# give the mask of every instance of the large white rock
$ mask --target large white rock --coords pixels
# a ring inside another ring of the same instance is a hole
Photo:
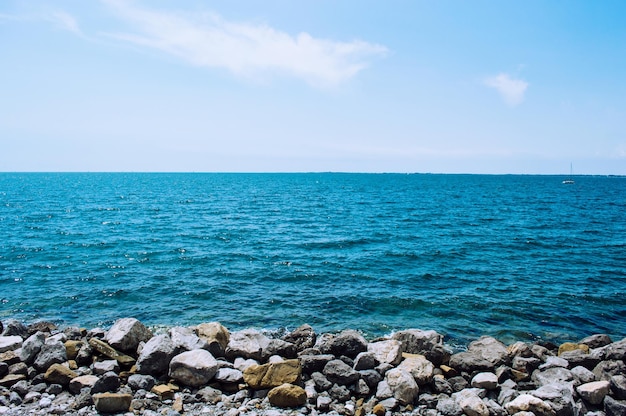
[[[392,393],[394,398],[404,405],[411,404],[419,394],[419,387],[411,373],[401,368],[395,368],[388,371],[385,375],[385,379]]]
[[[587,383],[580,385],[576,389],[579,394],[583,399],[592,404],[595,405],[602,403],[605,397],[609,393],[610,387],[610,382],[605,380]]]
[[[463,411],[465,415],[470,416],[489,416],[489,409],[483,401],[472,389],[467,389],[460,392],[453,394],[453,397]]]
[[[495,390],[498,385],[498,378],[496,374],[489,372],[482,372],[475,375],[471,381],[471,386],[476,388],[480,388],[488,390]]]
[[[218,365],[217,361],[210,352],[201,349],[184,352],[174,357],[169,364],[169,376],[175,379],[185,385],[192,386],[198,386],[206,384],[214,377],[218,369]]]
[[[262,351],[269,345],[270,339],[257,330],[251,329],[244,329],[244,330],[233,332],[230,335],[229,343],[226,349],[226,355],[231,358],[240,357],[258,360],[262,359]]]
[[[403,369],[412,375],[418,385],[424,385],[431,382],[434,374],[434,365],[422,355],[414,354],[410,354],[403,360],[397,368]]]
[[[117,349],[126,352],[135,352],[140,342],[146,342],[152,338],[152,332],[139,321],[134,318],[123,318],[116,321],[106,334],[105,339],[108,344]]]
[[[0,336],[0,353],[16,350],[22,346],[23,341],[22,337],[16,335],[14,336]]]
[[[387,340],[369,343],[367,346],[367,351],[373,354],[380,363],[388,363],[394,366],[398,365],[402,359],[402,344],[399,340]]]
[[[538,416],[555,416],[556,413],[548,403],[536,397],[529,394],[522,394],[504,406],[506,411],[512,415],[519,412],[531,412]]]

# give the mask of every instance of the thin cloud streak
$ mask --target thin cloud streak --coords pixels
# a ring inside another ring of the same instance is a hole
[[[505,73],[501,73],[496,76],[485,79],[484,84],[489,87],[496,89],[497,91],[508,105],[513,106],[519,105],[523,101],[525,93],[529,85],[525,80],[511,78],[511,76]]]
[[[351,78],[366,67],[373,58],[386,55],[387,50],[384,46],[363,41],[341,42],[316,38],[304,32],[293,36],[264,24],[229,22],[213,12],[194,15],[159,11],[136,7],[123,0],[102,0],[133,27],[133,33],[107,33],[110,37],[137,45],[157,49],[180,58],[195,65],[212,68],[224,68],[239,76],[254,77],[270,72],[287,73],[317,86],[330,86],[339,84]]]
[[[78,35],[83,35],[77,21],[73,16],[66,12],[62,11],[56,11],[50,14],[50,20],[54,22],[62,28]]]

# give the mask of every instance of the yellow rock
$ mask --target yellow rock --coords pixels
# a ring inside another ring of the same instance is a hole
[[[372,413],[376,415],[377,416],[384,416],[386,413],[386,408],[381,404],[379,403],[375,405],[372,411]]]
[[[131,394],[123,393],[99,393],[92,396],[97,412],[106,413],[120,413],[129,411],[133,396]]]
[[[458,372],[453,368],[449,366],[441,364],[439,368],[440,368],[443,374],[446,378],[449,378],[454,377],[458,375]]]
[[[169,383],[167,384],[163,384],[155,386],[151,389],[151,392],[157,394],[161,400],[169,400],[174,399],[175,393],[179,391],[179,387],[173,384]]]
[[[69,340],[64,343],[66,350],[67,356],[69,360],[75,360],[81,347],[84,345],[84,342],[79,340]]]
[[[52,364],[45,373],[44,378],[47,382],[59,384],[67,386],[70,382],[74,378],[78,377],[78,374],[74,372],[67,367],[61,364]]]
[[[277,387],[285,383],[296,384],[300,382],[302,370],[298,358],[276,363],[270,363],[262,365],[253,365],[245,369],[243,373],[244,381],[253,389],[267,389]]]
[[[578,350],[582,350],[584,353],[588,354],[589,352],[589,346],[585,344],[580,344],[569,342],[567,342],[560,345],[559,348],[558,352],[558,356],[561,356],[562,353],[570,351]]]
[[[91,338],[89,341],[89,345],[94,349],[100,353],[112,359],[117,360],[119,364],[124,366],[129,367],[134,365],[136,361],[135,359],[118,351],[105,342],[100,340],[96,338]]]
[[[305,404],[307,399],[306,393],[304,389],[293,384],[285,383],[270,390],[267,396],[271,404],[278,407],[284,408],[301,406]]]

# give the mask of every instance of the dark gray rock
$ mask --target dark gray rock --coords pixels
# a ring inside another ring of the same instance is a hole
[[[24,339],[28,338],[30,334],[29,335],[28,329],[25,325],[18,321],[14,319],[10,319],[4,322],[4,328],[2,334],[4,336],[19,336]]]
[[[344,355],[352,359],[356,357],[359,353],[367,351],[367,342],[361,334],[353,330],[346,330],[334,336],[329,337],[322,343],[319,346],[320,350],[324,353],[332,354],[338,357]]]
[[[454,392],[458,392],[469,387],[469,383],[464,377],[460,376],[456,376],[449,379],[448,378],[448,382],[452,388]]]
[[[613,376],[621,374],[626,374],[626,366],[623,361],[613,360],[607,360],[599,363],[592,371],[598,381],[603,380],[609,381]]]
[[[613,343],[605,347],[605,352],[606,354],[605,359],[610,360],[622,360],[622,361],[626,360],[626,337],[625,339]]]
[[[604,410],[607,416],[622,416],[626,415],[626,401],[617,400],[607,395],[604,400]]]
[[[329,393],[330,397],[342,403],[347,402],[350,398],[350,392],[345,385],[341,385],[335,384],[330,388]]]
[[[297,357],[297,351],[296,346],[292,343],[279,339],[271,339],[268,344],[266,348],[262,351],[262,359],[265,360],[274,355],[277,355],[288,359],[292,359]]]
[[[162,334],[164,335],[158,335],[150,339],[144,346],[137,360],[136,366],[138,374],[146,374],[155,376],[159,376],[167,373],[171,359],[177,354],[177,350],[175,346],[168,335]]]
[[[578,340],[578,344],[583,344],[587,345],[591,349],[599,348],[606,346],[613,342],[610,337],[606,334],[595,334],[584,338],[579,341]]]
[[[27,338],[23,343],[19,355],[21,361],[29,365],[32,365],[40,351],[45,342],[45,334],[39,331]]]
[[[41,372],[45,372],[52,364],[59,364],[67,361],[67,355],[65,345],[59,342],[53,343],[44,343],[33,364],[36,369]]]
[[[415,354],[422,354],[426,351],[430,351],[437,346],[442,345],[443,341],[443,336],[432,330],[425,331],[417,329],[406,329],[408,330],[399,331],[393,334],[392,339],[402,342],[403,350],[405,352]]]
[[[314,372],[321,372],[327,363],[336,358],[330,354],[324,354],[320,355],[300,355],[300,365],[301,363],[303,373],[307,374],[311,374]]]
[[[593,355],[587,353],[579,349],[575,349],[575,350],[563,352],[560,356],[560,358],[567,360],[571,368],[578,366],[582,366],[590,370],[594,368],[601,360],[597,357]]]
[[[332,383],[327,379],[325,375],[320,372],[313,372],[315,373],[311,374],[311,378],[315,384],[316,390],[320,392],[329,390],[332,387],[333,383]]]
[[[298,352],[302,351],[308,348],[311,348],[315,345],[317,337],[315,332],[311,326],[307,324],[304,324],[296,329],[292,332],[284,336],[283,340],[293,344]]]
[[[380,364],[376,357],[374,353],[370,352],[362,352],[357,355],[354,360],[353,368],[358,371],[361,370],[373,369]]]
[[[328,379],[330,382],[342,385],[346,385],[351,384],[357,381],[360,377],[359,373],[342,361],[336,359],[328,362],[324,368],[322,372]]]
[[[542,386],[531,394],[549,403],[552,408],[555,412],[557,416],[569,416],[575,414],[575,410],[574,390],[571,383],[555,383]]]
[[[91,389],[91,394],[110,392],[115,392],[120,386],[120,378],[116,373],[111,371],[103,374],[96,382]]]
[[[156,379],[149,375],[138,374],[134,374],[128,377],[127,385],[134,391],[143,390],[150,391],[156,383]]]
[[[466,351],[451,355],[449,362],[449,366],[460,372],[466,372],[470,373],[474,371],[494,371],[495,367],[494,363],[481,356],[479,352],[473,351]]]
[[[620,400],[626,400],[626,376],[621,374],[611,376],[610,382],[610,386],[613,393],[614,398]]]
[[[9,365],[5,362],[0,362],[0,378],[2,378],[9,373]]]
[[[359,370],[360,378],[364,380],[370,389],[375,389],[379,383],[383,380],[383,376],[378,371],[374,370]]]

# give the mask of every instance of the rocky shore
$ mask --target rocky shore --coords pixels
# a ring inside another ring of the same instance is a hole
[[[367,341],[359,332],[348,330],[334,334],[317,334],[308,324],[280,337],[272,337],[253,329],[232,332],[217,322],[205,323],[192,327],[174,327],[156,334],[134,318],[122,318],[109,329],[56,328],[54,324],[43,322],[27,326],[15,320],[5,321],[0,336],[0,415],[93,415],[102,414],[264,416],[295,415],[348,415],[505,416],[626,415],[626,339],[614,342],[606,335],[595,335],[563,345],[518,342],[507,346],[492,337],[482,337],[472,342],[462,352],[453,352],[443,342],[443,337],[435,331],[412,329],[397,332],[387,338]]]

